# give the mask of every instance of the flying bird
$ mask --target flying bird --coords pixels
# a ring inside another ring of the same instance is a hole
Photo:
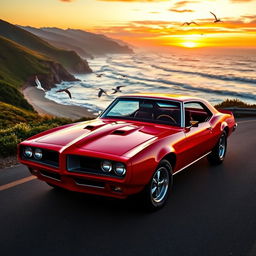
[[[100,98],[101,97],[103,93],[107,95],[108,95],[106,91],[104,89],[100,88],[99,87],[98,97]]]
[[[126,77],[128,76],[125,75],[120,75],[125,78]]]
[[[96,74],[97,77],[100,78],[104,75],[102,74]]]
[[[192,24],[199,25],[199,24],[193,21],[189,22],[186,22],[182,24],[182,26],[186,25],[190,26]]]
[[[71,88],[70,86],[69,88],[63,89],[56,91],[57,93],[62,92],[66,92],[71,100],[72,98],[72,96],[69,90],[67,90]]]
[[[37,76],[35,77],[35,81],[37,89],[39,89],[43,91],[45,91],[45,90],[42,86],[40,81],[39,80]]]
[[[222,21],[218,18],[217,17],[213,12],[210,12],[214,17],[215,18],[214,23],[220,22]]]
[[[115,91],[111,94],[114,94],[118,92],[123,92],[119,89],[126,86],[118,86],[115,88],[113,88],[111,89]]]

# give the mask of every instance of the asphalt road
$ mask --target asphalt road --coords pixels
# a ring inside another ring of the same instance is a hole
[[[225,161],[221,166],[211,167],[205,158],[175,176],[174,181],[174,189],[170,195],[168,203],[162,210],[152,213],[145,213],[133,198],[126,200],[118,200],[80,194],[65,191],[61,192],[56,191],[43,182],[36,180],[25,180],[30,174],[24,166],[0,170],[0,255],[59,255],[110,256],[129,255],[197,255],[220,255],[256,256],[256,121],[241,120],[237,130],[229,139],[229,146]]]

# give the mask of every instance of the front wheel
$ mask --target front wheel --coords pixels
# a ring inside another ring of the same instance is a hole
[[[146,207],[150,209],[151,210],[156,210],[162,207],[163,207],[167,200],[170,188],[172,184],[172,168],[170,164],[167,160],[162,160],[159,164],[154,173],[149,183],[145,188],[143,192],[143,200],[146,205]]]
[[[208,156],[208,159],[210,163],[214,165],[218,165],[222,163],[225,157],[225,156],[227,149],[227,134],[224,130],[219,139],[218,142],[215,146],[212,151]]]

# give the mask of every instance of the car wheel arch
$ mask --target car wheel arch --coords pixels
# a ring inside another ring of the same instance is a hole
[[[163,160],[165,159],[166,160],[171,164],[173,170],[175,168],[176,160],[176,156],[174,148],[170,147],[167,148],[165,148],[160,151],[156,158],[156,160],[158,164]]]
[[[173,170],[175,168],[176,160],[176,154],[174,152],[170,152],[172,153],[169,153],[162,158],[161,161],[163,160],[167,160],[171,165]]]
[[[223,133],[221,132],[225,131],[228,137],[230,134],[230,129],[227,123],[227,121],[226,123],[225,121],[221,123],[220,126],[220,132]]]
[[[225,131],[228,137],[229,134],[229,127],[227,126],[225,126],[223,130],[224,131]]]

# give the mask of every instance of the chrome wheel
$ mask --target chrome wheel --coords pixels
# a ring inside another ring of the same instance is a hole
[[[223,133],[219,141],[219,158],[222,159],[224,158],[226,149],[226,138],[224,134]]]
[[[165,198],[168,191],[169,183],[169,174],[167,168],[163,167],[160,167],[154,174],[151,184],[151,200],[156,203],[159,203]]]
[[[220,137],[218,141],[212,150],[212,152],[208,155],[208,159],[211,164],[216,165],[221,164],[224,160],[226,154],[227,148],[227,134],[224,130]]]

